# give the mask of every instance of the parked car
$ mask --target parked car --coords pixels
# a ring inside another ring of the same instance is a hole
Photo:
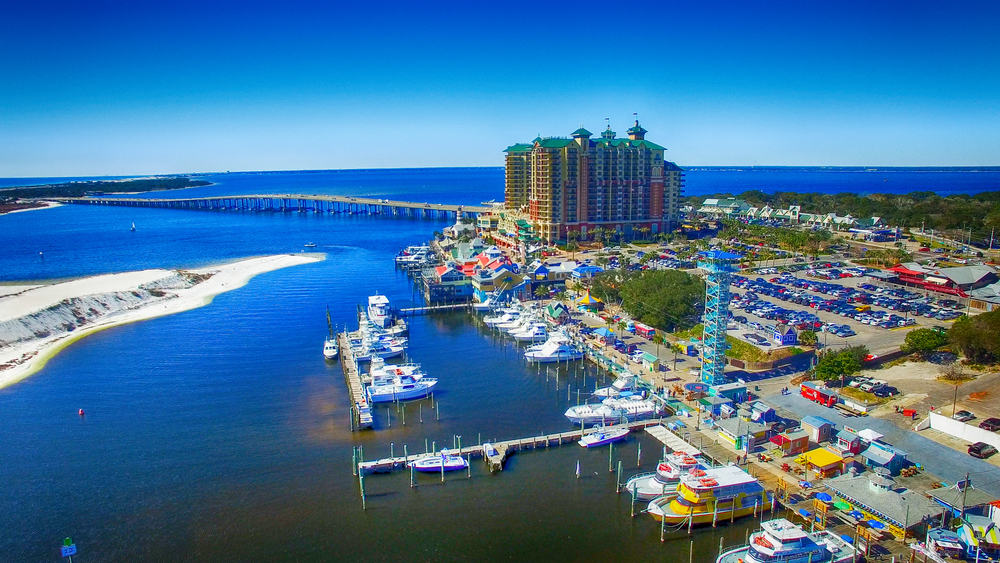
[[[969,455],[982,459],[987,458],[997,453],[997,449],[993,446],[984,442],[977,442],[969,446],[968,451]]]
[[[877,397],[882,398],[886,398],[894,396],[899,394],[899,390],[892,386],[882,385],[872,390],[872,394]]]
[[[965,410],[960,410],[953,414],[952,418],[959,421],[965,422],[973,419],[977,417],[969,411]]]
[[[979,427],[991,431],[995,431],[1000,430],[1000,418],[991,417],[984,420],[979,424]]]

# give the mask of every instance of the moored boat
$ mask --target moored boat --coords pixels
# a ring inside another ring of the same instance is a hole
[[[336,340],[331,338],[327,338],[324,342],[323,353],[324,358],[328,360],[332,360],[337,358],[338,354],[338,350]]]
[[[418,379],[408,375],[401,375],[375,381],[367,387],[368,400],[373,403],[402,401],[423,398],[430,394],[437,383],[437,379],[422,377]]]
[[[625,490],[635,496],[636,500],[651,500],[667,494],[675,494],[681,475],[688,473],[696,474],[700,471],[703,476],[707,466],[698,458],[683,452],[673,452],[659,463],[655,472],[636,475],[628,479],[625,484]]]
[[[392,323],[392,315],[389,300],[386,296],[377,294],[368,297],[367,316],[369,322],[380,328],[386,328]]]
[[[626,426],[625,428],[599,428],[594,431],[583,436],[578,442],[580,446],[588,448],[606,445],[623,439],[629,434],[629,430]]]
[[[601,388],[596,390],[592,395],[600,397],[617,397],[625,393],[634,392],[637,388],[637,378],[634,374],[620,376],[613,382],[611,386]]]
[[[651,399],[644,399],[639,394],[626,397],[605,399],[599,404],[584,404],[571,407],[565,411],[564,415],[575,424],[611,424],[616,422],[641,420],[654,417],[660,412],[660,407]]]
[[[524,356],[529,362],[545,363],[578,360],[583,358],[583,352],[575,348],[568,337],[564,334],[560,332],[556,332],[549,337],[544,343],[530,347],[525,351]]]
[[[461,456],[448,454],[447,450],[442,450],[440,454],[432,454],[415,459],[409,463],[416,471],[423,472],[433,472],[448,471],[452,471],[466,469],[469,465],[467,460]]]
[[[779,561],[783,563],[846,563],[855,559],[856,549],[839,536],[828,530],[817,531],[807,533],[799,526],[783,518],[779,518],[761,523],[761,530],[750,535],[749,544],[726,551],[717,558],[716,563],[769,563]]]
[[[647,511],[657,521],[665,520],[667,524],[676,524],[687,523],[691,520],[693,524],[709,523],[747,516],[771,508],[773,497],[767,493],[759,481],[737,466],[730,465],[705,469],[704,475],[685,474],[681,476],[676,496],[667,502],[655,499],[649,503]]]

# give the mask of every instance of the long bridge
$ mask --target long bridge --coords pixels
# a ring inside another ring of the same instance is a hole
[[[443,218],[474,217],[478,214],[491,210],[492,207],[412,202],[349,196],[292,194],[254,194],[188,198],[87,197],[44,198],[48,201],[71,204],[161,208],[218,211],[325,213],[336,213],[382,215],[415,218]]]

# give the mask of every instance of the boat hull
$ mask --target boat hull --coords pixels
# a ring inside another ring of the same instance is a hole
[[[579,445],[586,448],[598,447],[622,440],[629,434],[628,428],[620,430],[594,433],[585,436],[579,440]]]
[[[720,522],[724,522],[729,520],[753,515],[755,512],[759,513],[765,510],[770,510],[773,499],[769,499],[763,506],[759,505],[755,507],[753,505],[737,508],[734,513],[730,508],[720,508],[715,514],[711,511],[703,512],[694,512],[693,517],[693,525],[711,524],[713,521]],[[650,515],[657,521],[665,520],[667,524],[679,524],[683,523],[687,524],[691,514],[678,514],[670,512],[665,513],[649,510]]]
[[[462,470],[468,468],[468,463],[464,458],[457,456],[444,456],[443,461],[441,456],[436,456],[429,458],[424,458],[411,462],[411,466],[418,472],[442,472],[442,464],[444,472]]]

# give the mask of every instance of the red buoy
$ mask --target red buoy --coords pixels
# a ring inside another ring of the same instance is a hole
[[[85,414],[84,409],[80,408],[78,412],[79,416],[84,416]]]

